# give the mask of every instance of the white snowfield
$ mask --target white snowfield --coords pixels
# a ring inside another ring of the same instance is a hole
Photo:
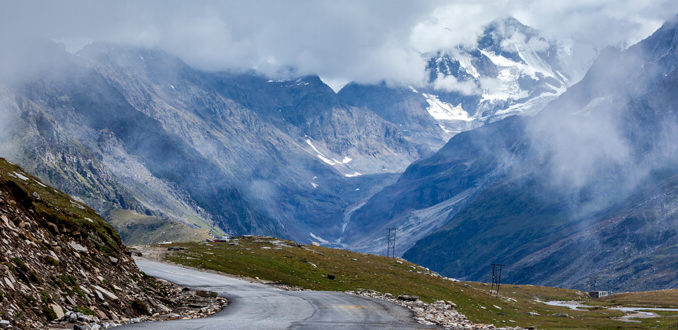
[[[461,105],[462,104],[455,106],[451,104],[440,101],[438,97],[432,94],[423,93],[421,95],[425,97],[428,104],[427,110],[432,117],[437,120],[449,120],[472,121],[475,119],[470,117],[467,111],[462,108]]]

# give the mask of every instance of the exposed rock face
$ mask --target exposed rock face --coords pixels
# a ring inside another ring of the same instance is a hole
[[[18,167],[0,158],[0,304],[0,318],[22,328],[45,328],[52,321],[72,321],[76,323],[104,322],[121,324],[131,319],[178,312],[177,317],[190,314],[188,309],[180,310],[184,303],[196,296],[187,293],[181,298],[181,289],[168,283],[160,283],[139,271],[119,236],[95,211],[59,191],[44,184]],[[204,302],[204,307],[221,305],[215,298]]]

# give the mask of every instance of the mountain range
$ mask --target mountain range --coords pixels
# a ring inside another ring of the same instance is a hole
[[[382,235],[386,227],[399,227],[402,252],[404,257],[451,276],[472,280],[488,280],[492,262],[506,264],[504,278],[510,283],[530,283],[588,288],[595,281],[598,289],[634,290],[676,287],[676,263],[673,252],[677,240],[675,187],[678,164],[676,156],[677,90],[678,18],[674,18],[645,40],[623,51],[608,49],[602,52],[583,79],[534,116],[513,116],[455,136],[433,156],[414,162],[395,183],[383,189],[352,215],[347,230],[365,250],[378,250],[368,242]],[[421,238],[420,231],[438,228]]]
[[[131,234],[167,230],[163,222],[177,223],[184,231],[206,230],[214,234],[267,234],[323,243],[342,241],[348,215],[382,187],[391,183],[411,162],[433,154],[452,134],[449,119],[440,120],[437,112],[454,106],[443,101],[459,93],[437,93],[434,79],[419,92],[413,87],[394,88],[383,85],[350,85],[336,93],[316,76],[306,76],[285,80],[272,80],[253,72],[207,72],[192,68],[176,57],[163,51],[94,43],[72,55],[53,42],[32,40],[29,47],[10,47],[2,62],[13,62],[2,70],[1,102],[7,130],[0,138],[1,154],[98,210],[121,231],[124,240],[144,240]],[[483,50],[479,61],[497,72],[482,75],[488,79],[516,69],[496,66],[486,55],[493,54],[491,43],[501,44],[517,34],[539,39],[531,30],[511,18],[488,27]],[[453,73],[431,65],[427,70],[439,76],[463,80],[461,69]],[[515,66],[528,67],[529,59],[512,52]],[[431,55],[452,63],[460,63],[445,53]],[[507,84],[526,78],[522,72]],[[515,30],[497,33],[509,25]],[[150,225],[138,220],[151,218]],[[157,233],[148,237],[163,238]]]
[[[457,45],[422,55],[427,61],[427,81],[414,85],[350,83],[336,93],[315,74],[276,81],[252,71],[208,72],[194,68],[164,51],[100,43],[90,44],[73,55],[51,41],[31,41],[30,49],[11,47],[0,58],[0,130],[0,155],[97,210],[121,232],[124,241],[167,240],[167,230],[188,232],[184,237],[211,235],[264,234],[369,252],[383,252],[387,227],[398,227],[398,254],[449,276],[485,281],[490,263],[506,263],[508,282],[582,286],[594,276],[609,289],[645,289],[672,286],[675,269],[670,255],[676,232],[672,223],[676,160],[674,155],[676,34],[675,19],[647,39],[625,51],[605,50],[582,79],[568,64],[568,48],[510,17],[488,23],[474,46]]]

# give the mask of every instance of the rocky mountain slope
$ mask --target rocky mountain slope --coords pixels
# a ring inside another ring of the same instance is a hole
[[[69,326],[99,322],[117,324],[128,322],[133,318],[164,314],[169,318],[190,315],[201,315],[196,308],[186,308],[189,303],[202,304],[206,312],[212,304],[212,313],[220,308],[220,303],[214,298],[203,299],[189,292],[181,293],[181,288],[168,284],[159,283],[139,271],[116,231],[90,208],[62,193],[0,158],[0,262],[0,317],[3,328],[7,325],[30,329],[47,328],[50,322],[70,322]]]
[[[134,220],[149,216],[155,218],[152,223],[170,222],[184,224],[182,237],[202,236],[194,230],[215,234],[262,233],[293,237],[301,241],[330,241],[340,237],[345,209],[365,199],[389,181],[409,163],[430,151],[407,139],[396,126],[365,110],[348,106],[337,98],[336,94],[316,77],[306,77],[290,81],[270,81],[252,74],[208,73],[191,68],[177,58],[163,52],[97,44],[89,46],[74,56],[46,42],[41,50],[53,59],[45,63],[24,63],[24,67],[37,67],[38,74],[3,80],[1,103],[7,130],[0,138],[0,153],[95,208],[135,241],[143,241],[143,231],[125,230]],[[162,238],[162,227],[157,227],[149,237]]]
[[[577,72],[568,66],[567,59],[569,50],[564,44],[544,37],[538,31],[523,24],[514,18],[510,17],[495,20],[486,26],[474,47],[458,45],[423,55],[427,62],[428,79],[424,86],[403,87],[380,85],[348,84],[338,94],[350,104],[370,109],[387,120],[403,127],[406,134],[416,141],[430,145],[437,149],[455,134],[516,114],[534,114],[559,95],[572,83],[579,78]]]
[[[347,232],[363,238],[363,246],[370,247],[364,228],[373,228],[373,239],[382,236],[387,225],[401,228],[399,239],[405,257],[448,275],[472,280],[487,279],[490,263],[507,264],[505,279],[510,282],[586,287],[592,278],[597,278],[597,289],[628,290],[675,287],[675,258],[671,252],[676,242],[674,195],[678,161],[675,156],[678,95],[676,78],[678,19],[673,19],[647,39],[622,52],[611,50],[604,51],[583,79],[535,117],[512,117],[454,137],[436,155],[412,164],[395,184],[386,188],[353,214]],[[430,235],[420,228],[440,227]]]
[[[343,243],[348,218],[367,198],[388,184],[413,161],[432,155],[452,134],[510,114],[513,108],[555,95],[568,82],[558,59],[560,47],[511,18],[489,24],[476,49],[455,48],[428,55],[429,86],[420,90],[350,84],[337,94],[316,76],[305,76],[289,80],[272,80],[250,72],[206,72],[192,68],[173,55],[160,51],[95,43],[72,55],[50,41],[33,41],[27,49],[12,45],[0,58],[0,62],[14,65],[0,67],[0,115],[4,125],[0,140],[0,154],[99,211],[130,242],[185,240],[223,234],[271,234],[306,242]],[[487,96],[495,92],[483,85],[491,81],[510,91],[500,98]],[[459,90],[458,85],[475,86],[471,94]]]

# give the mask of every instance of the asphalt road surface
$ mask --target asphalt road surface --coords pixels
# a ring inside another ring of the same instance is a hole
[[[412,319],[412,312],[405,308],[382,301],[355,296],[339,292],[311,291],[286,291],[262,284],[253,283],[237,278],[200,271],[143,259],[135,259],[139,268],[149,275],[167,280],[188,287],[214,291],[229,299],[229,305],[219,312],[209,317],[200,319],[139,323],[125,326],[121,329],[134,329],[138,328],[149,329],[413,329],[430,328],[417,323]]]

